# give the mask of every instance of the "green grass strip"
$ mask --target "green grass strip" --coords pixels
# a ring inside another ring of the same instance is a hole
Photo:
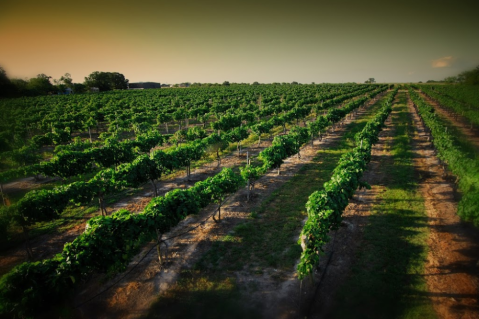
[[[384,160],[379,168],[387,173],[386,188],[379,196],[379,203],[373,207],[373,212],[364,231],[364,243],[352,271],[352,275],[339,290],[330,318],[437,318],[428,297],[424,275],[424,266],[427,255],[427,244],[428,232],[424,201],[419,191],[413,165],[413,154],[411,150],[411,138],[414,134],[411,116],[407,111],[405,93],[399,93],[400,103],[393,108],[397,113],[393,115],[393,123],[395,130],[391,150],[393,161]]]

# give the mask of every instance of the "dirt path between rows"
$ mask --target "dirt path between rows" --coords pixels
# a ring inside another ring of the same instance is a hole
[[[385,162],[393,160],[389,151],[394,131],[391,118],[397,111],[393,111],[385,122],[386,126],[379,134],[379,141],[372,147],[371,160],[363,176],[362,180],[372,185],[370,190],[364,189],[357,191],[342,215],[343,221],[340,229],[330,234],[331,240],[325,247],[325,255],[321,259],[312,281],[307,278],[303,281],[302,290],[302,295],[297,297],[296,303],[300,306],[300,313],[280,317],[285,318],[327,318],[334,303],[334,298],[338,290],[348,278],[355,261],[357,252],[362,244],[363,233],[372,209],[378,201],[377,196],[385,189],[384,185],[388,178],[387,172],[380,168]]]
[[[466,136],[468,141],[472,143],[475,147],[475,151],[479,152],[479,130],[471,126],[469,122],[466,118],[447,108],[439,104],[439,103],[422,92],[419,92],[420,96],[428,103],[433,106],[437,113],[449,121],[456,127]]]
[[[155,246],[151,244],[142,251],[128,267],[127,272],[132,271],[126,277],[122,274],[103,284],[99,284],[103,276],[97,275],[91,280],[77,297],[75,301],[77,305],[82,304],[120,279],[120,282],[109,290],[89,302],[78,307],[74,315],[78,318],[137,318],[145,314],[160,293],[164,293],[176,282],[182,270],[191,268],[195,263],[211,246],[216,241],[226,235],[238,224],[247,220],[251,211],[261,205],[262,201],[297,173],[301,167],[311,161],[316,155],[318,147],[326,148],[337,140],[346,129],[342,126],[329,134],[321,142],[315,141],[313,148],[310,143],[301,149],[301,160],[294,156],[286,160],[281,167],[281,175],[277,175],[276,170],[268,173],[256,182],[254,197],[250,202],[245,202],[246,190],[241,190],[229,198],[222,207],[222,219],[220,223],[213,222],[210,217],[216,209],[217,205],[211,205],[203,210],[196,216],[190,216],[182,222],[164,237],[172,239],[167,240],[168,247],[168,256],[167,261],[160,271],[155,250],[147,251]],[[274,269],[265,269],[263,278],[258,282],[258,292],[256,296],[261,304],[270,306],[270,295],[288,296],[278,291],[278,282],[269,276]],[[236,276],[238,285],[247,284],[251,278],[250,274],[246,272],[237,272]],[[296,281],[293,272],[289,275],[292,281]],[[358,112],[359,117],[365,113],[364,109]],[[141,258],[144,258],[140,265],[136,265]],[[283,293],[288,293],[287,289],[283,289]],[[347,124],[353,120],[346,120]]]
[[[442,169],[431,145],[427,140],[427,136],[410,99],[408,99],[408,107],[413,116],[417,132],[413,140],[413,149],[416,154],[414,164],[420,178],[420,190],[424,198],[426,209],[429,219],[430,237],[428,241],[429,249],[428,258],[426,262],[426,278],[429,294],[439,318],[459,318],[466,319],[479,318],[479,230],[468,223],[462,222],[458,216],[453,184],[445,180]]]

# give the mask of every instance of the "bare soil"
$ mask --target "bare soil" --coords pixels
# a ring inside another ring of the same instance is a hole
[[[410,99],[408,105],[414,120],[417,133],[413,141],[413,148],[416,154],[414,164],[420,179],[420,189],[425,201],[426,211],[429,217],[430,237],[428,241],[429,249],[428,258],[426,262],[426,278],[429,294],[439,318],[479,318],[479,230],[468,223],[462,222],[457,215],[457,195],[451,178],[446,178],[447,172],[443,171],[431,145],[427,140],[427,136]]]
[[[254,197],[250,202],[246,202],[246,190],[240,190],[229,198],[222,207],[221,222],[216,223],[210,218],[217,209],[217,205],[211,205],[203,210],[196,216],[190,216],[182,222],[170,232],[164,236],[168,245],[166,261],[160,268],[153,242],[141,252],[129,266],[126,273],[119,275],[109,281],[103,282],[104,276],[98,275],[94,276],[76,298],[75,303],[80,306],[76,307],[75,318],[137,318],[147,313],[151,304],[157,299],[159,294],[163,293],[173,286],[180,276],[182,270],[190,269],[196,262],[211,246],[213,242],[218,240],[229,233],[235,225],[247,220],[252,210],[259,207],[263,201],[288,180],[294,176],[302,166],[311,161],[315,157],[318,147],[325,148],[334,143],[345,130],[344,126],[336,129],[320,142],[315,141],[313,148],[309,143],[301,149],[301,160],[296,156],[287,159],[281,167],[281,174],[277,175],[276,170],[265,175],[256,182]],[[291,287],[298,286],[299,282],[295,278],[294,271],[279,274],[277,269],[266,269],[262,278],[255,278],[258,290],[250,297],[265,306],[264,311],[265,315],[271,313],[280,300],[289,296]],[[247,285],[251,279],[251,274],[246,271],[235,272],[238,286]],[[276,273],[276,277],[287,278],[287,283],[280,287],[280,283],[270,275]],[[113,287],[96,297],[107,287]]]

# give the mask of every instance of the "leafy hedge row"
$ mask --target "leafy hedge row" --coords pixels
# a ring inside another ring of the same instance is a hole
[[[165,139],[158,131],[148,127],[143,133],[137,132],[137,140],[119,141],[116,137],[107,138],[104,143],[97,142],[93,143],[75,141],[66,145],[58,145],[55,150],[58,154],[49,162],[44,162],[40,164],[31,164],[39,161],[38,150],[43,145],[68,143],[72,140],[70,133],[63,133],[61,141],[57,139],[53,140],[51,136],[59,134],[66,130],[56,126],[64,127],[65,123],[69,125],[81,123],[84,116],[72,116],[77,120],[68,122],[55,116],[58,125],[51,124],[54,132],[35,136],[30,140],[30,145],[10,152],[5,152],[1,155],[6,158],[10,157],[14,162],[21,163],[23,167],[6,171],[0,173],[0,183],[5,183],[14,179],[34,175],[58,176],[64,178],[80,175],[92,171],[93,163],[102,168],[109,167],[133,160],[140,153],[133,151],[147,152],[153,147],[162,143]],[[156,114],[158,125],[163,124],[167,125],[169,121],[195,117],[205,123],[213,113],[218,120],[212,123],[213,129],[225,131],[234,126],[239,126],[238,121],[247,121],[248,123],[260,118],[291,110],[294,106],[289,103],[283,103],[276,105],[268,105],[260,107],[256,105],[240,106],[237,100],[233,100],[231,105],[225,104],[219,105],[215,103],[209,107],[202,105],[192,105],[188,107],[178,107],[166,108],[156,113],[148,110],[150,115],[146,116],[142,113],[138,115],[128,113],[138,125],[146,125],[148,118]],[[339,96],[335,93],[322,95],[315,98],[303,99],[296,103],[296,107],[301,107],[307,104],[313,104],[315,110],[323,109],[349,98],[372,91],[375,87],[369,86],[365,88],[357,88]],[[178,131],[170,140],[176,143],[184,141],[192,141],[191,137],[201,138],[195,129],[183,130]],[[111,119],[110,127],[123,126],[127,121],[126,113],[118,115],[115,113],[107,117]],[[86,123],[89,129],[96,125],[97,121],[91,118]],[[284,124],[282,117],[277,125]],[[318,101],[325,99],[324,105]],[[231,123],[232,119],[237,123]],[[153,143],[156,138],[157,144]]]
[[[259,158],[264,162],[263,166],[257,169],[264,171],[275,168],[279,168],[284,159],[299,152],[300,147],[309,140],[310,136],[316,136],[323,130],[330,125],[338,122],[349,113],[366,102],[369,98],[363,97],[347,104],[343,108],[334,109],[330,109],[326,116],[319,116],[315,121],[311,122],[307,128],[303,127],[294,127],[288,135],[276,136],[273,141],[272,146],[264,150],[259,154]]]
[[[339,226],[342,219],[341,215],[358,187],[368,186],[360,181],[366,167],[370,160],[372,145],[378,141],[378,135],[384,125],[384,122],[391,111],[391,105],[397,90],[397,89],[388,94],[386,100],[386,104],[373,119],[368,122],[362,131],[355,135],[356,143],[360,145],[342,156],[333,172],[332,179],[324,184],[324,189],[311,194],[306,205],[308,216],[307,220],[300,235],[300,239],[303,250],[301,256],[301,260],[297,268],[298,276],[301,280],[307,275],[311,273],[319,261],[319,254],[323,247],[329,240],[328,234],[330,230],[336,230]]]
[[[458,204],[458,213],[464,220],[473,222],[479,228],[479,160],[469,158],[467,154],[460,149],[455,142],[455,138],[444,127],[436,116],[434,108],[425,102],[417,93],[410,89],[409,92],[411,98],[417,108],[418,112],[424,123],[430,129],[433,139],[433,143],[438,152],[438,157],[448,165],[454,175],[459,176],[459,189],[463,195]]]
[[[83,150],[63,150],[57,153],[52,160],[19,168],[6,171],[0,173],[0,183],[5,183],[13,179],[23,177],[35,175],[56,176],[64,178],[81,175],[91,171],[94,164],[104,168],[114,166],[124,162],[128,162],[132,160],[141,153],[149,152],[151,148],[163,144],[166,140],[168,136],[162,135],[157,131],[152,131],[140,135],[134,140],[119,141],[115,138],[108,139],[103,147],[89,147]],[[92,146],[93,144],[87,143]]]
[[[308,127],[301,127],[297,126],[290,130],[289,134],[276,136],[273,140],[272,145],[261,152],[258,157],[262,162],[262,165],[256,166],[248,165],[240,168],[242,176],[246,181],[250,180],[254,180],[267,171],[271,169],[278,169],[286,158],[298,153],[302,145],[308,141],[310,137],[313,138],[319,134],[329,126],[339,122],[348,114],[352,111],[365,103],[370,98],[362,97],[351,102],[340,108],[334,109],[329,109],[325,116],[317,116],[316,120],[308,123]],[[384,91],[388,87],[383,87],[372,92],[369,97],[372,97]]]
[[[16,267],[0,280],[0,313],[10,312],[19,315],[29,315],[48,304],[57,304],[71,293],[79,282],[86,279],[94,272],[114,272],[124,270],[140,246],[157,236],[157,229],[161,234],[169,230],[188,215],[197,213],[200,209],[212,202],[220,203],[226,195],[235,192],[245,183],[245,175],[236,174],[230,169],[224,169],[218,174],[198,183],[186,190],[177,189],[169,192],[163,197],[154,198],[141,214],[133,214],[123,209],[109,216],[99,216],[91,219],[87,224],[87,230],[72,242],[66,244],[62,252],[53,258],[33,263],[27,262]],[[265,163],[254,172],[263,173],[268,168],[278,164],[277,157],[273,155],[274,161],[268,157],[276,151],[281,155],[282,160],[293,154],[309,137],[308,128],[295,128],[288,135],[277,139],[275,144],[265,149],[260,157]],[[334,116],[335,122],[339,120],[336,116],[338,112],[344,116],[362,103],[365,99],[361,99],[338,111],[330,111]],[[328,120],[318,120],[322,123]]]
[[[444,94],[441,87],[424,86],[420,86],[420,89],[427,95],[433,99],[441,105],[453,111],[466,117],[469,121],[475,125],[479,125],[479,116],[477,107],[471,106],[459,101],[452,98]]]
[[[14,312],[20,314],[27,314],[44,306],[44,302],[55,303],[63,298],[80,281],[85,279],[94,271],[101,272],[122,271],[137,251],[139,246],[156,237],[156,231],[166,232],[189,214],[194,214],[217,198],[223,198],[227,194],[235,191],[242,185],[243,180],[240,176],[225,168],[217,175],[197,183],[192,187],[186,190],[177,189],[167,193],[164,197],[158,197],[153,199],[141,214],[133,214],[126,210],[121,210],[109,216],[101,216],[95,217],[88,221],[86,231],[70,243],[66,244],[62,252],[51,259],[32,263],[24,263],[16,267],[1,279],[0,284],[1,289],[0,296],[2,311]]]
[[[89,181],[78,181],[65,186],[59,186],[52,190],[41,190],[29,192],[14,205],[8,207],[11,216],[15,216],[21,225],[30,225],[37,222],[51,220],[58,217],[69,204],[85,205],[96,197],[100,199],[100,208],[103,209],[103,196],[114,192],[126,187],[137,187],[146,182],[151,181],[155,186],[155,181],[159,179],[163,174],[182,167],[188,167],[192,161],[199,160],[207,148],[211,145],[244,139],[246,135],[245,128],[228,126],[222,128],[232,130],[222,134],[211,134],[207,137],[199,141],[194,141],[166,152],[159,150],[153,152],[149,155],[140,155],[131,162],[119,165],[116,170],[109,168],[100,171]],[[291,121],[298,114],[298,106],[288,113],[278,116]],[[265,122],[270,126],[277,122],[276,116]],[[299,107],[309,112],[311,108],[307,106]],[[74,162],[70,162],[71,167],[75,167]]]

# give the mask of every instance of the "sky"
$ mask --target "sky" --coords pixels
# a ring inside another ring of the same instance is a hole
[[[4,68],[10,78],[30,78],[42,73],[57,79],[69,72],[74,82],[82,83],[85,77],[94,71],[121,72],[130,82],[143,82],[150,81],[171,84],[185,82],[220,83],[224,81],[251,83],[255,81],[262,83],[282,82],[319,83],[363,82],[372,77],[378,82],[413,82],[444,79],[479,65],[479,0],[405,0],[401,1],[379,0],[288,0],[195,0],[144,0],[140,1],[106,0],[61,1],[53,0],[0,0],[0,66]]]

